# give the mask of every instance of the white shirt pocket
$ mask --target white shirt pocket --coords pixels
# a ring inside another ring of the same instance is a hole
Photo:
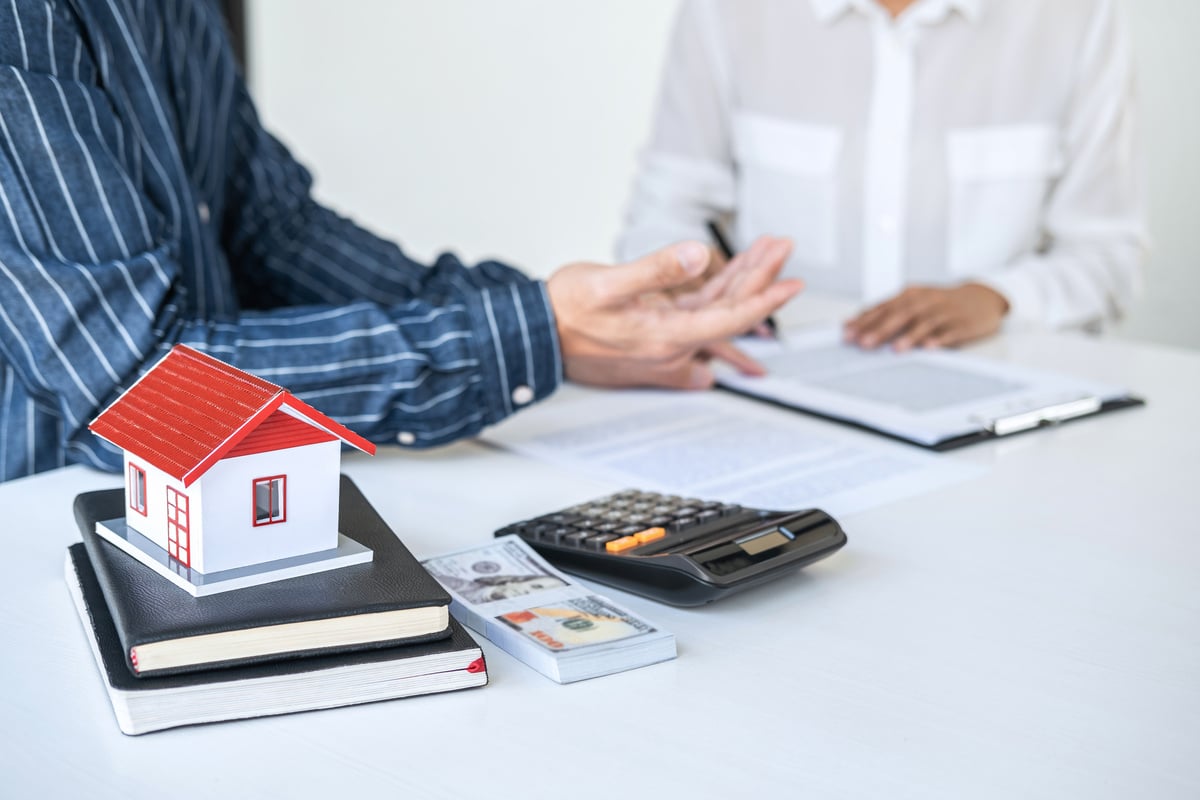
[[[842,134],[836,127],[801,123],[741,111],[733,116],[734,153],[738,167],[737,205],[739,235],[744,242],[763,233],[790,237],[795,243],[793,262],[806,267],[833,267],[837,259],[837,169],[842,149]]]
[[[999,269],[1021,256],[1037,250],[1043,234],[1043,215],[1052,182],[1063,170],[1063,158],[1057,129],[1050,125],[1026,124],[949,131],[947,143],[949,190],[949,226],[947,232],[947,255],[950,272],[956,276],[978,275]]]

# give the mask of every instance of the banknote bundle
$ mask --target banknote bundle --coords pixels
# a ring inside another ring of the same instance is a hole
[[[423,562],[427,570],[452,594],[451,614],[467,627],[474,629],[515,657],[555,681],[566,683],[601,676],[675,658],[676,650],[674,635],[584,586],[550,566],[516,536],[506,536],[475,547],[436,557]]]

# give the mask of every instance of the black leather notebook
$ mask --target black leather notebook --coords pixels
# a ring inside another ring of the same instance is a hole
[[[452,618],[445,638],[436,641],[307,657],[184,674],[136,678],[128,671],[124,650],[83,544],[68,547],[65,568],[66,581],[122,733],[133,735],[179,726],[328,708],[483,686],[488,682],[485,659],[476,641]]]
[[[413,557],[349,478],[342,476],[339,525],[341,532],[375,551],[372,562],[197,598],[179,588],[95,534],[95,523],[124,515],[123,490],[90,491],[75,498],[75,516],[119,638],[127,667],[133,676],[162,675],[319,654],[434,640],[449,636],[449,596]]]

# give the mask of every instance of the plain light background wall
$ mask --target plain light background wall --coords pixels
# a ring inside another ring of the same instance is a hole
[[[409,253],[425,259],[448,248],[470,262],[493,255],[540,276],[573,259],[610,260],[639,149],[647,129],[676,0],[435,0],[429,3],[412,0],[258,0],[250,4],[250,75],[263,118],[314,172],[319,196],[374,230],[398,240]]]
[[[1119,332],[1132,337],[1200,348],[1200,205],[1200,106],[1193,80],[1200,70],[1200,3],[1195,0],[1126,0],[1125,7],[1131,26],[1138,64],[1144,140],[1147,153],[1151,228],[1154,242],[1146,279],[1145,297]]]
[[[316,174],[317,196],[423,259],[449,249],[469,261],[496,256],[539,276],[577,258],[610,261],[641,148],[648,133],[666,41],[679,0],[435,0],[348,0],[336,4],[317,0],[257,0],[249,4],[250,74],[264,120]],[[1200,348],[1200,158],[1200,109],[1191,80],[1200,69],[1200,3],[1195,0],[1134,0],[1126,3],[1138,57],[1155,247],[1143,300],[1119,330],[1121,335]]]

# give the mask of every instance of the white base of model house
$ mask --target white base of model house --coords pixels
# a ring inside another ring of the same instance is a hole
[[[166,550],[127,525],[124,517],[97,523],[95,533],[196,598],[373,561],[373,552],[362,544],[340,533],[338,548],[207,574],[182,565],[168,554]]]

